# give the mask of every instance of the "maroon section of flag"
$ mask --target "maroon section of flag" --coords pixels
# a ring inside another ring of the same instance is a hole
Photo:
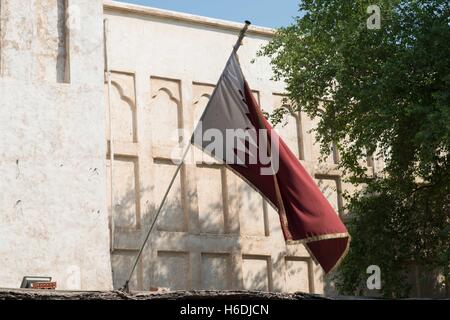
[[[236,55],[234,53],[229,61],[207,106],[194,133],[194,144],[232,169],[264,196],[277,209],[286,243],[304,243],[316,262],[320,264],[326,273],[335,268],[346,254],[350,242],[350,238],[344,225],[335,211],[321,192],[312,178],[265,118],[262,113],[243,75]],[[235,129],[262,131],[267,133],[267,139],[257,136],[251,137],[238,147],[226,139],[231,139],[227,132]],[[251,156],[255,160],[254,153],[250,151],[252,145],[259,151],[268,152],[271,158],[270,164],[264,163],[261,154],[257,154],[256,161],[250,161]],[[262,174],[262,168],[274,167],[276,174]],[[222,134],[222,144],[217,144],[217,148],[212,148],[211,144],[219,139]],[[242,159],[238,156],[240,150],[246,155],[243,163],[235,160]],[[212,137],[214,132],[218,137]]]

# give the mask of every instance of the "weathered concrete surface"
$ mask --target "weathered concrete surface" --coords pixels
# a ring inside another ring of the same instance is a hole
[[[106,206],[106,182],[103,98],[103,55],[102,2],[98,0],[74,0],[69,3],[78,6],[83,17],[82,24],[70,31],[70,39],[60,32],[65,25],[66,16],[59,0],[41,0],[29,1],[7,0],[1,2],[1,15],[0,138],[0,287],[19,288],[23,276],[51,276],[61,289],[84,290],[95,289],[108,290],[112,288],[108,228],[108,212]],[[67,67],[70,72],[70,82],[62,76]],[[64,54],[63,46],[67,49],[68,55]],[[71,60],[66,67],[65,58]]]
[[[195,300],[207,299],[210,300],[235,300],[239,299],[254,300],[305,300],[318,299],[322,300],[327,299],[324,296],[304,293],[279,293],[248,291],[179,291],[159,293],[141,292],[135,292],[127,293],[120,291],[57,291],[35,290],[16,290],[0,289],[0,300]]]

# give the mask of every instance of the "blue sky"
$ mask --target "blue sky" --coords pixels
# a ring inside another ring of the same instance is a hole
[[[119,1],[154,7],[188,13],[210,17],[240,22],[245,20],[249,20],[255,25],[275,28],[288,25],[293,21],[292,17],[298,15],[298,6],[299,0],[119,0]]]

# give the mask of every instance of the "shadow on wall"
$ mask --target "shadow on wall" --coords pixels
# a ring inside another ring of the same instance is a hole
[[[255,202],[255,191],[242,182],[232,194],[223,193],[221,199],[203,208],[204,212],[223,213],[224,232],[208,232],[208,230],[218,230],[213,219],[203,219],[199,226],[188,226],[198,231],[191,231],[188,236],[181,230],[177,231],[176,228],[166,231],[168,225],[166,217],[181,218],[188,214],[182,203],[189,207],[189,202],[197,198],[197,194],[188,193],[184,202],[180,200],[180,187],[172,190],[138,264],[130,283],[130,290],[148,290],[152,287],[162,287],[178,290],[192,289],[225,290],[242,289],[260,291],[285,291],[286,274],[280,274],[280,268],[285,262],[284,252],[273,252],[272,256],[254,255],[256,249],[253,241],[248,241],[249,236],[237,237],[243,231],[239,228],[238,213],[230,214],[225,207],[232,203],[237,211],[245,209],[240,218],[247,213],[259,213],[264,220],[265,211],[263,201],[260,195],[256,194],[259,200]],[[155,216],[159,202],[143,205],[141,227],[123,228],[116,226],[115,239],[115,247],[112,253],[113,283],[116,289],[124,285],[143,241]],[[130,190],[118,201],[121,205],[120,210],[115,209],[115,215],[123,213],[135,207],[135,190]],[[202,246],[201,241],[211,241],[211,246],[216,241],[218,247],[208,252],[202,252],[194,256],[195,246]],[[127,215],[127,219],[120,218],[122,225],[132,225],[135,218]],[[189,237],[190,244],[180,242]],[[245,252],[240,250],[245,241]],[[147,191],[142,189],[138,194],[142,194]],[[278,221],[278,216],[270,221]],[[187,222],[191,220],[185,217]]]
[[[324,276],[322,276],[322,280],[324,284],[324,294],[329,297],[335,297],[339,295],[335,285],[335,281],[333,281],[333,279],[336,273],[336,271],[334,271]]]

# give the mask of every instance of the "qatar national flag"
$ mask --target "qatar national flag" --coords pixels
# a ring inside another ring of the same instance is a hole
[[[349,246],[350,238],[346,228],[335,211],[296,157],[278,135],[263,115],[243,75],[236,53],[233,53],[229,60],[213,94],[196,128],[191,143],[226,165],[246,181],[261,194],[277,209],[284,237],[287,243],[303,243],[315,261],[320,264],[326,273],[334,269],[346,254]]]

